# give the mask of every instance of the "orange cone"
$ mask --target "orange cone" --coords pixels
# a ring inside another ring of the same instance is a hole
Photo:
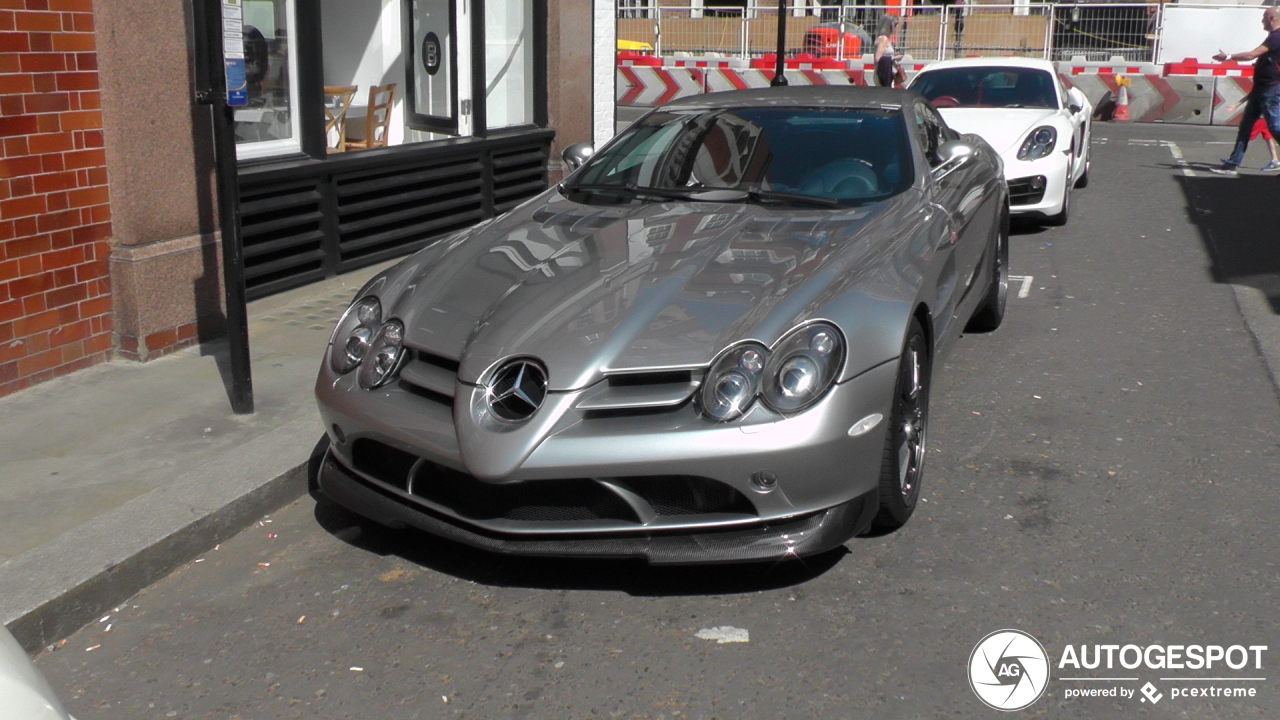
[[[1113,115],[1112,120],[1125,122],[1130,121],[1128,85],[1129,87],[1131,81],[1126,77],[1117,77],[1117,83],[1119,87],[1115,110]]]

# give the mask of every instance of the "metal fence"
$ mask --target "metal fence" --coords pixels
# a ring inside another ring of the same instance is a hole
[[[894,49],[919,60],[988,55],[1016,55],[1061,61],[1081,56],[1091,61],[1105,61],[1119,55],[1129,62],[1155,62],[1165,6],[1161,4],[1051,3],[1017,2],[1005,5],[970,4],[912,7],[905,11],[893,6],[806,6],[791,10],[786,22],[786,54],[805,53],[838,60],[872,54],[878,26],[886,12],[902,13]],[[777,50],[777,5],[758,5],[752,0],[743,6],[664,6],[649,0],[621,0],[618,7],[617,34],[621,47],[659,55],[687,54],[710,57],[757,58]]]

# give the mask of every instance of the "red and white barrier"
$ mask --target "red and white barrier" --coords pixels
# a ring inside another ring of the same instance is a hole
[[[1224,125],[1238,122],[1239,112],[1228,115],[1226,107],[1241,102],[1252,86],[1252,68],[1234,63],[1206,64],[1187,61],[1162,66],[1151,63],[1129,63],[1118,57],[1109,62],[1086,62],[1081,58],[1055,63],[1060,76],[1068,86],[1076,86],[1096,105],[1109,95],[1113,99],[1119,95],[1118,77],[1129,78],[1129,110],[1133,121]],[[621,106],[654,107],[681,97],[707,93],[768,87],[773,79],[775,62],[772,56],[750,60],[730,58],[659,57],[619,53],[616,103]],[[785,60],[785,75],[790,85],[874,85],[874,65],[869,54],[842,61],[805,55]],[[930,64],[908,58],[902,64],[909,80]]]

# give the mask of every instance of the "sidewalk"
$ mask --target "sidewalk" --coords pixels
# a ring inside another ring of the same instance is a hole
[[[384,264],[249,303],[249,330],[256,413],[239,417],[231,412],[226,385],[230,383],[225,340],[194,347],[146,364],[117,360],[0,399],[0,574],[0,619],[28,650],[58,640],[191,558],[305,492],[307,461],[323,434],[311,389],[331,330],[358,288]]]

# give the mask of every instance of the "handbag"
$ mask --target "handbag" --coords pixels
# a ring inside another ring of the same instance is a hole
[[[907,79],[905,71],[901,65],[895,62],[894,65],[894,81],[896,86],[905,87]]]

